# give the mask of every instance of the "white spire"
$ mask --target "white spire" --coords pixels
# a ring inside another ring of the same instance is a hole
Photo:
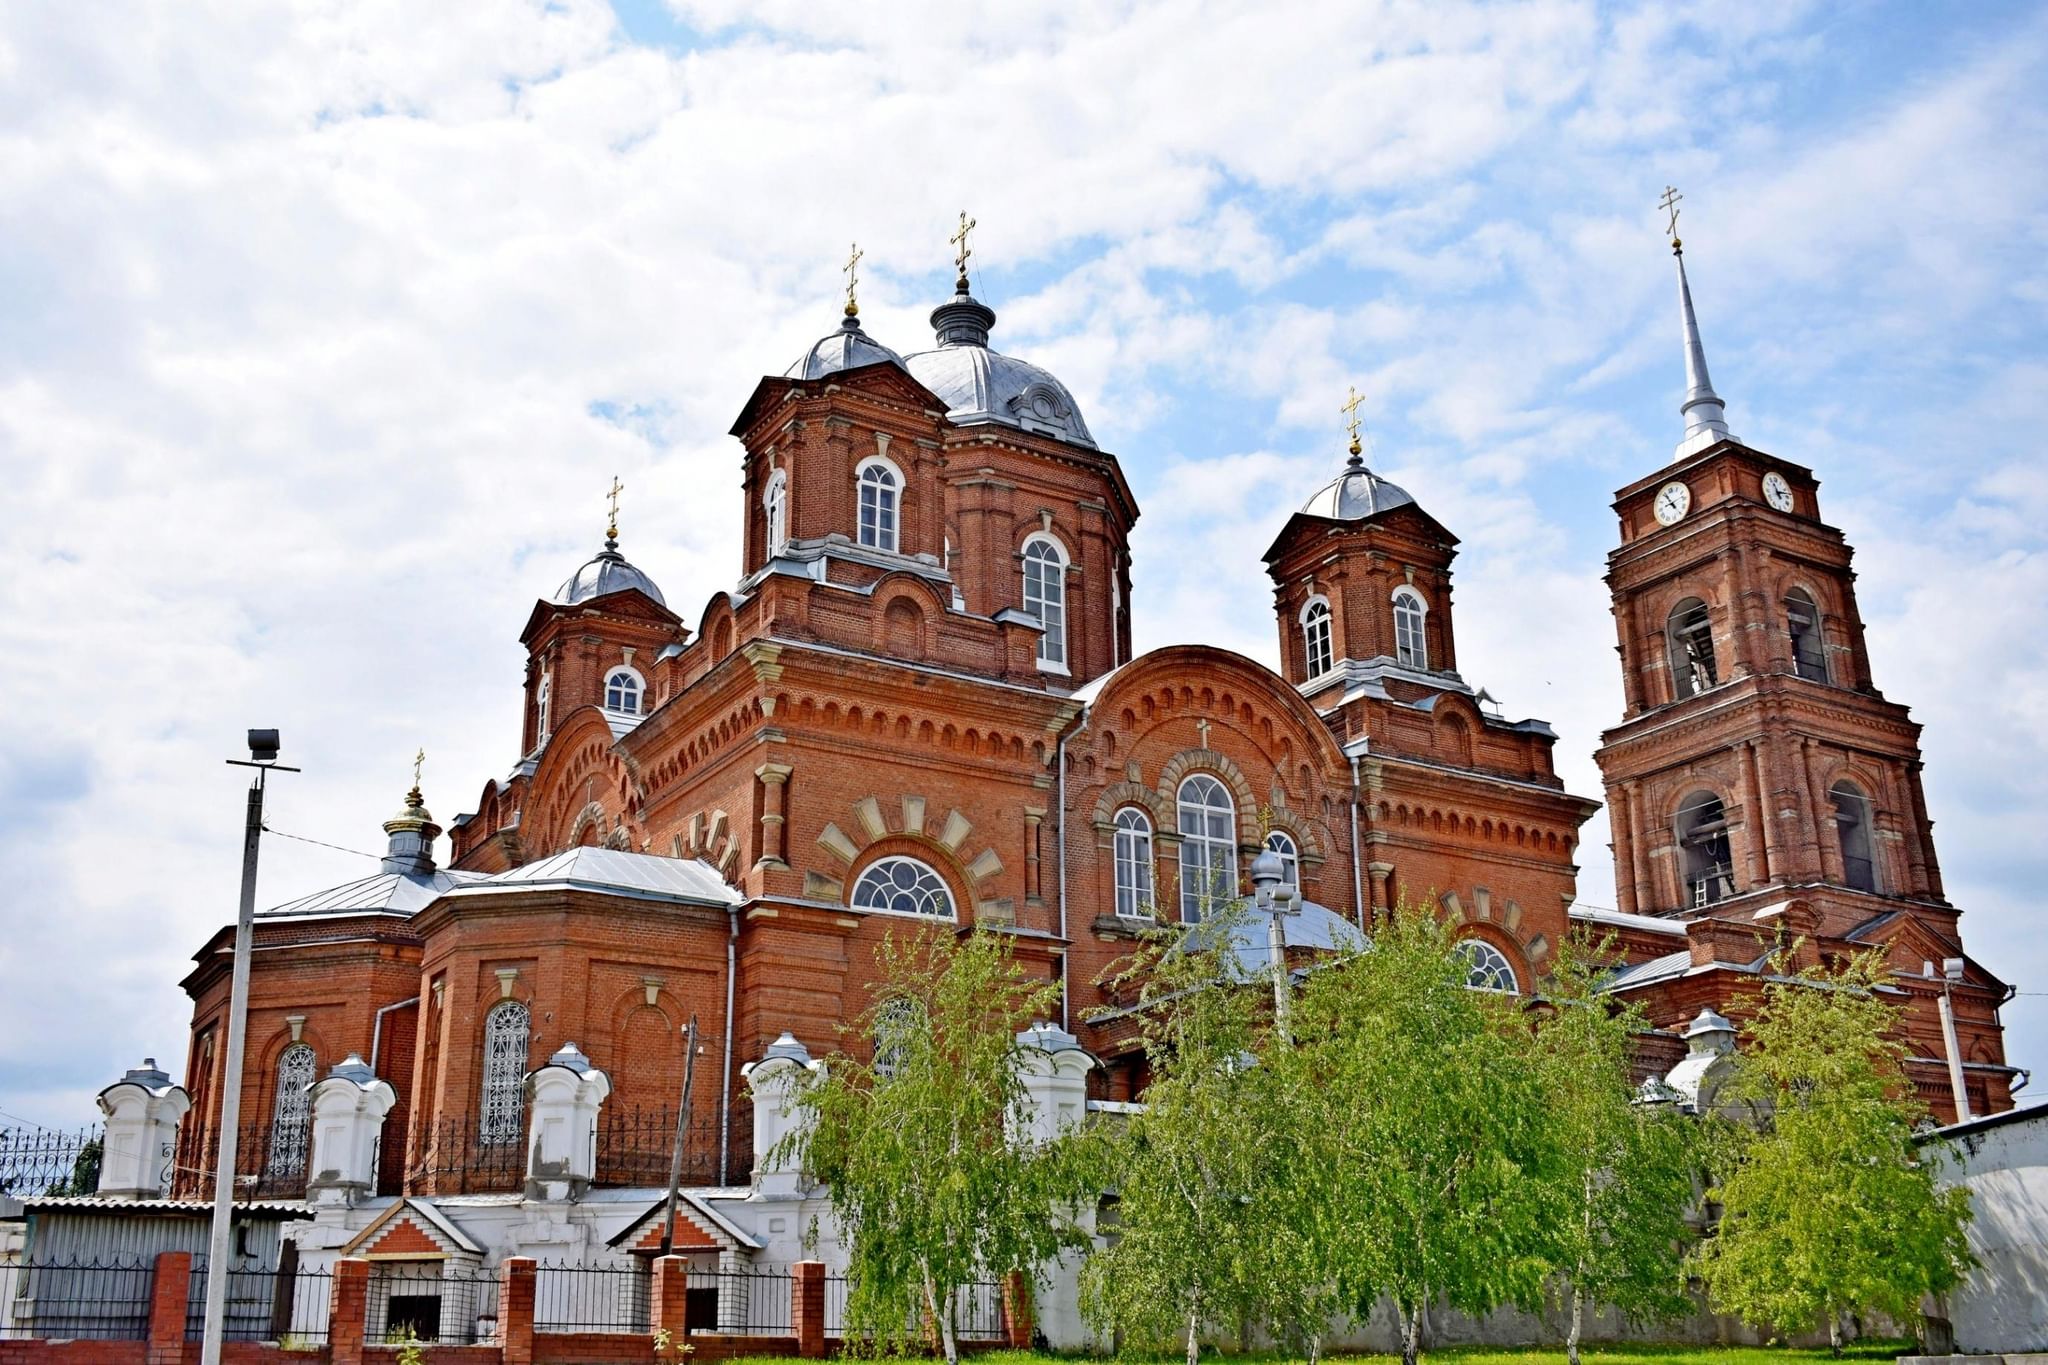
[[[1682,459],[1722,441],[1735,439],[1726,422],[1724,404],[1711,383],[1683,262],[1682,243],[1676,234],[1677,203],[1681,196],[1668,187],[1661,206],[1669,211],[1672,249],[1677,266],[1688,389],[1680,410],[1686,422],[1684,435],[1676,449],[1674,459]]]

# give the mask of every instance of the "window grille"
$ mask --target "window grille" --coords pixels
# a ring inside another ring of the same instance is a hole
[[[279,1057],[277,1067],[277,1084],[265,1174],[274,1177],[287,1178],[305,1173],[310,1133],[311,1104],[309,1090],[315,1078],[315,1054],[309,1045],[298,1043],[287,1047]]]
[[[487,1147],[518,1144],[523,1134],[523,1085],[527,1067],[530,1020],[529,1008],[520,1001],[505,1000],[492,1007],[485,1019],[484,1062],[479,1142]]]
[[[1065,563],[1059,547],[1046,538],[1035,538],[1025,546],[1023,556],[1023,609],[1036,617],[1043,627],[1037,649],[1037,660],[1041,666],[1064,669],[1067,662],[1065,627]]]
[[[859,502],[858,538],[861,545],[893,552],[898,551],[898,524],[899,490],[896,474],[882,463],[870,463],[860,471],[858,480]]]
[[[1398,663],[1420,669],[1428,669],[1428,654],[1425,630],[1426,606],[1420,595],[1411,588],[1404,587],[1396,591],[1393,597],[1397,656]]]
[[[1153,833],[1151,823],[1144,813],[1134,807],[1126,807],[1116,815],[1114,841],[1115,898],[1117,915],[1128,917],[1150,917],[1153,913]]]
[[[923,917],[950,919],[955,917],[954,902],[944,880],[929,866],[912,858],[897,856],[882,858],[865,870],[856,883],[851,902],[854,907]]]
[[[1236,893],[1235,810],[1229,794],[1218,780],[1206,774],[1194,774],[1182,782],[1177,795],[1178,828],[1181,837],[1180,864],[1181,881],[1180,894],[1182,920],[1189,923],[1200,922],[1211,905]]]

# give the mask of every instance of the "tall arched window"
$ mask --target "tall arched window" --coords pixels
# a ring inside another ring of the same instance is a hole
[[[1519,992],[1519,983],[1511,965],[1505,955],[1492,945],[1480,939],[1467,939],[1457,944],[1457,950],[1467,961],[1466,984],[1468,988],[1512,994]]]
[[[640,715],[643,692],[642,680],[634,670],[622,667],[612,671],[607,678],[605,688],[605,709],[621,715]]]
[[[1718,675],[1710,617],[1706,606],[1699,598],[1687,598],[1674,607],[1667,620],[1667,640],[1670,670],[1673,678],[1675,697],[1681,699],[1696,695],[1717,685]]]
[[[523,1084],[526,1072],[530,1031],[530,1011],[524,1003],[514,1000],[501,1000],[485,1016],[479,1138],[481,1146],[503,1146],[519,1143],[523,1136]]]
[[[1420,594],[1411,587],[1405,585],[1395,590],[1392,598],[1395,624],[1396,651],[1398,663],[1420,669],[1428,669],[1428,653],[1425,630],[1427,605]]]
[[[1136,807],[1127,807],[1117,812],[1113,845],[1116,912],[1119,916],[1149,918],[1155,913],[1153,890],[1153,830],[1149,818]]]
[[[1037,618],[1044,628],[1038,644],[1037,661],[1041,668],[1057,671],[1067,671],[1065,557],[1058,543],[1047,534],[1035,534],[1026,542],[1023,552],[1023,609]]]
[[[1798,677],[1824,682],[1829,681],[1820,613],[1812,596],[1803,589],[1794,587],[1787,594],[1785,600],[1788,633],[1796,672]]]
[[[1687,904],[1700,908],[1727,898],[1735,893],[1727,817],[1722,800],[1710,792],[1698,792],[1687,798],[1678,811],[1676,825],[1681,852]]]
[[[880,859],[865,870],[855,885],[851,900],[853,907],[922,917],[952,919],[956,914],[952,897],[943,879],[928,865],[909,857],[893,856]]]
[[[766,525],[766,553],[771,558],[781,553],[786,546],[787,532],[787,501],[788,483],[785,471],[778,469],[769,478],[763,500]]]
[[[1844,883],[1851,888],[1871,892],[1878,891],[1872,840],[1873,814],[1870,799],[1852,783],[1845,780],[1835,784],[1830,791],[1844,872]]]
[[[1306,662],[1306,676],[1313,679],[1330,670],[1333,665],[1332,616],[1327,600],[1318,596],[1310,599],[1301,616]]]
[[[858,499],[858,540],[861,545],[892,552],[899,550],[898,526],[901,479],[893,465],[877,456],[862,462],[857,473]]]
[[[551,677],[544,673],[536,690],[536,747],[545,742],[550,732]]]
[[[314,1081],[315,1057],[312,1047],[303,1043],[296,1043],[286,1048],[278,1058],[276,1092],[265,1169],[266,1176],[287,1179],[303,1176],[306,1168],[311,1114],[309,1088]]]
[[[874,1016],[873,1069],[878,1077],[886,1081],[898,1077],[915,1054],[919,1044],[927,1040],[919,1035],[926,1033],[927,1017],[917,1001],[898,997],[881,1005]]]
[[[1299,852],[1293,837],[1281,830],[1274,830],[1266,838],[1265,847],[1280,857],[1283,866],[1282,889],[1289,891],[1298,891],[1300,886],[1299,871]]]
[[[1234,804],[1225,788],[1215,777],[1196,773],[1183,780],[1177,794],[1178,831],[1181,837],[1180,864],[1180,899],[1182,920],[1191,923],[1202,920],[1209,908],[1236,895],[1237,881]]]

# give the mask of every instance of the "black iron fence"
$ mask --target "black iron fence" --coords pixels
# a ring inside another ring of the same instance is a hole
[[[965,1342],[1000,1341],[1006,1338],[1002,1285],[998,1282],[974,1282],[962,1285],[956,1290],[951,1313],[956,1340]],[[847,1307],[852,1290],[852,1281],[840,1276],[827,1276],[825,1280],[825,1334],[829,1337],[843,1337],[846,1331]],[[914,1312],[907,1329],[912,1336],[922,1334],[929,1319],[928,1311]],[[693,1274],[690,1281],[693,1289],[699,1278]]]
[[[147,1338],[154,1273],[152,1261],[105,1261],[0,1264],[0,1338],[41,1338],[95,1340],[138,1340]]]
[[[316,1346],[328,1342],[333,1273],[292,1265],[270,1269],[229,1269],[225,1303],[223,1339],[230,1341],[276,1342],[289,1346]],[[186,1319],[187,1340],[202,1339],[209,1272],[205,1257],[194,1259]]]
[[[708,1271],[692,1270],[688,1276],[688,1322],[690,1330],[742,1335],[785,1336],[794,1333],[793,1304],[794,1275],[786,1266]]]
[[[242,1124],[236,1130],[234,1197],[238,1200],[271,1199],[297,1200],[306,1197],[309,1129],[305,1124]],[[221,1126],[192,1123],[180,1127],[168,1183],[175,1198],[211,1198],[215,1188]]]
[[[102,1159],[103,1131],[98,1125],[69,1131],[24,1127],[0,1128],[0,1195],[19,1197],[62,1195],[89,1195],[96,1192]]]
[[[677,1132],[676,1109],[621,1109],[608,1107],[600,1116],[596,1139],[594,1183],[602,1186],[661,1187],[668,1185]],[[715,1114],[705,1117],[693,1116],[683,1132],[682,1184],[689,1186],[720,1184],[721,1125]],[[744,1128],[736,1125],[727,1137],[726,1183],[743,1183],[752,1176],[751,1124]]]
[[[543,1264],[536,1269],[534,1322],[536,1333],[645,1333],[651,1330],[652,1262],[640,1262],[602,1267],[577,1267]]]
[[[443,1194],[500,1193],[521,1190],[525,1181],[527,1148],[523,1130],[505,1141],[494,1132],[487,1135],[477,1121],[448,1118],[422,1125],[414,1134],[407,1170],[408,1189]]]
[[[367,1286],[365,1341],[374,1344],[398,1344],[412,1341],[460,1345],[495,1343],[498,1339],[499,1277],[495,1270],[436,1262],[382,1262],[373,1264]]]

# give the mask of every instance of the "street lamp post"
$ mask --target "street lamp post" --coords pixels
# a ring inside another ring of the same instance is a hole
[[[1282,915],[1300,910],[1299,888],[1283,888],[1285,864],[1278,854],[1268,849],[1260,852],[1252,861],[1250,874],[1254,887],[1254,900],[1257,908],[1267,916],[1268,948],[1273,978],[1275,1028],[1283,1039],[1289,1035],[1290,991]]]
[[[266,780],[270,771],[300,771],[276,763],[280,743],[277,730],[248,730],[249,760],[226,760],[231,765],[257,769],[247,795],[241,885],[236,929],[216,1161],[216,1183],[207,1268],[202,1365],[221,1365],[235,1179],[256,882]]]

